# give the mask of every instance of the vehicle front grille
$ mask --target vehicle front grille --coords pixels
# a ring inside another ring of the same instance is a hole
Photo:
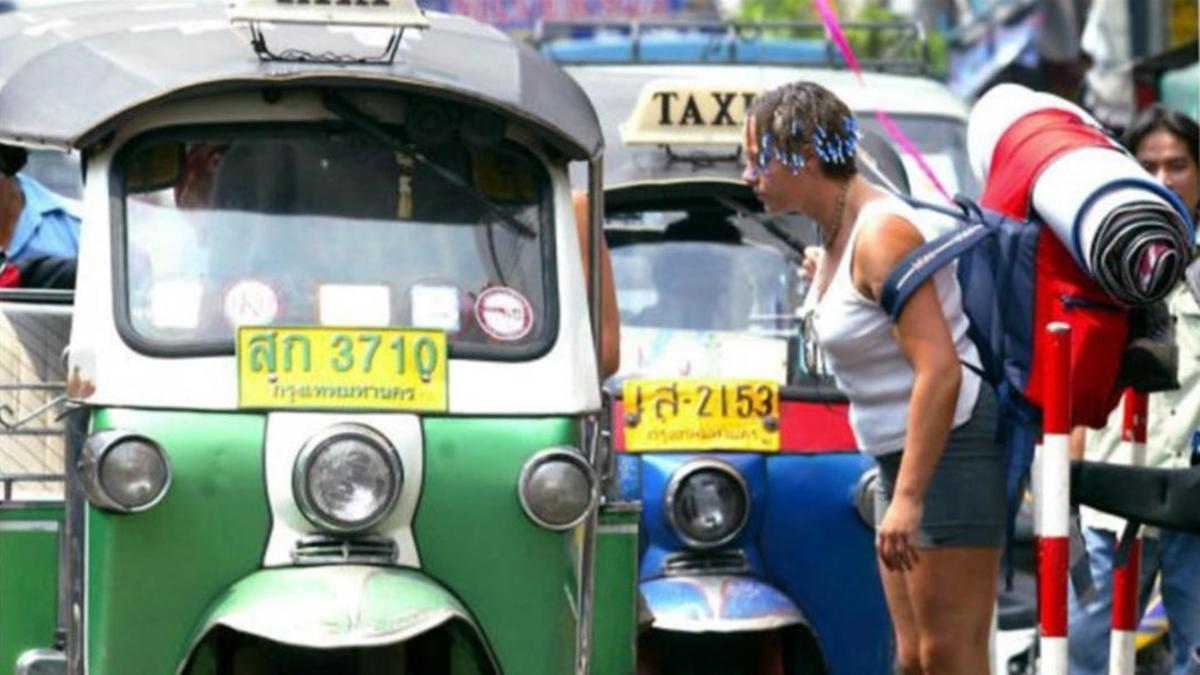
[[[739,548],[729,550],[679,553],[668,555],[664,562],[664,574],[669,575],[691,575],[736,574],[744,573],[749,571],[749,563],[746,553]]]
[[[292,561],[298,565],[319,565],[352,563],[371,564],[394,564],[398,557],[397,546],[392,538],[380,537],[358,537],[345,539],[327,536],[312,536],[300,540],[292,550]]]

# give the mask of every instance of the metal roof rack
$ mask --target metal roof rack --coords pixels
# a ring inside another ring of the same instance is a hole
[[[848,66],[827,34],[824,24],[816,21],[714,21],[679,19],[632,20],[628,19],[589,19],[569,21],[538,21],[531,38],[533,45],[555,60],[574,63],[783,63],[779,58],[756,58],[748,54],[749,48],[789,40],[807,40],[821,43],[820,58],[793,64],[842,68]],[[860,65],[866,70],[926,74],[930,71],[930,50],[923,27],[916,21],[852,21],[841,24],[843,29],[855,48]],[[701,54],[676,59],[648,54],[648,37],[672,31],[682,34],[708,35],[711,39]],[[579,45],[605,32],[626,36],[629,42],[627,58],[575,56],[562,53],[554,47],[569,44]]]

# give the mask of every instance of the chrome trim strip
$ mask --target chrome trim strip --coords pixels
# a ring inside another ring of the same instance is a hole
[[[69,413],[64,461],[66,470],[66,501],[63,558],[66,562],[60,569],[58,630],[63,632],[68,675],[86,675],[86,645],[85,592],[87,585],[86,551],[87,547],[86,516],[87,502],[80,485],[78,464],[89,426],[90,408],[80,406]]]
[[[14,675],[64,675],[67,671],[67,662],[65,654],[61,651],[48,649],[31,649],[22,653],[16,662]]]
[[[580,442],[586,453],[586,465],[591,472],[592,488],[591,504],[585,513],[585,527],[580,558],[579,589],[579,611],[577,624],[575,675],[589,675],[591,667],[591,657],[593,626],[594,586],[594,572],[599,511],[600,489],[595,469],[601,455],[600,440],[600,418],[594,414],[581,419]],[[523,486],[525,475],[523,470],[521,480]],[[591,270],[596,271],[594,262]],[[593,207],[598,202],[592,201]]]
[[[0,532],[11,531],[19,532],[23,531],[34,532],[56,532],[60,529],[57,521],[19,520],[10,520],[8,521],[0,521]]]

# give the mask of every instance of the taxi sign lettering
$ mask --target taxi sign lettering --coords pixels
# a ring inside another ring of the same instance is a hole
[[[661,104],[659,122],[663,127],[696,125],[718,127],[722,126],[740,128],[746,113],[756,97],[756,93],[742,92],[707,92],[716,107],[710,118],[706,119],[697,100],[698,94],[692,93],[687,94],[683,104],[681,113],[675,114],[680,109],[673,105],[684,96],[678,92],[659,91],[651,96]],[[741,96],[741,104],[738,117],[733,115],[733,105]],[[711,110],[711,105],[705,108]],[[704,94],[699,94],[702,99]]]
[[[656,81],[648,84],[642,91],[630,116],[620,127],[622,141],[629,145],[663,145],[680,144],[703,145],[741,145],[741,131],[747,112],[760,92],[735,83],[698,86],[695,81]]]

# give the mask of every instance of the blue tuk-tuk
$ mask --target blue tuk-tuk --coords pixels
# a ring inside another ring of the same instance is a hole
[[[638,583],[648,625],[639,640],[639,673],[735,673],[883,675],[893,673],[891,629],[875,563],[873,521],[873,461],[858,452],[847,419],[848,408],[805,329],[807,282],[800,273],[805,247],[817,241],[812,225],[796,215],[764,215],[752,191],[741,181],[741,125],[753,97],[785,82],[809,78],[831,88],[859,114],[873,161],[864,172],[895,189],[931,196],[936,189],[890,147],[870,113],[885,109],[916,143],[947,188],[972,194],[978,188],[965,153],[965,107],[945,87],[923,76],[920,58],[867,59],[866,87],[832,54],[818,25],[680,24],[544,24],[538,33],[541,50],[562,62],[594,101],[606,140],[604,209],[621,319],[621,369],[608,384],[619,493],[611,498],[643,503]],[[884,27],[849,26],[848,30],[890,30],[901,36],[920,34],[909,24]],[[791,36],[763,37],[786,28]],[[900,54],[922,54],[920,44]]]

